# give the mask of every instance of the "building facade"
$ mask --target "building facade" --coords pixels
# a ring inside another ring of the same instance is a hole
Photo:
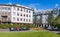
[[[36,17],[41,16],[39,17],[41,20],[42,24],[40,25],[41,24],[37,25],[37,27],[41,26],[42,27],[48,26],[48,20],[47,22],[49,13],[52,13],[53,11],[53,15],[55,19],[56,17],[59,13],[60,9],[56,8],[52,9],[46,10],[41,10],[35,13],[37,14],[33,16],[38,16]],[[39,19],[38,18],[38,20],[39,20]]]
[[[42,15],[42,24],[45,28],[45,26],[49,26],[48,24],[48,20],[47,22],[49,13],[53,13],[54,19],[58,16],[59,12],[59,9],[58,8],[54,8],[54,9],[45,10],[41,11]]]
[[[0,4],[0,23],[7,23],[16,24],[14,23],[19,24],[33,24],[33,9],[32,9],[28,7],[16,4],[17,5],[5,4]]]

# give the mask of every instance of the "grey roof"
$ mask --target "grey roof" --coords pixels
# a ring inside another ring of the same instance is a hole
[[[0,6],[13,6],[25,8],[29,10],[33,10],[31,11],[35,10],[26,6],[20,5],[19,6],[16,4],[0,4]]]

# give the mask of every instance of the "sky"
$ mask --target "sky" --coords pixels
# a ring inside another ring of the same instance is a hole
[[[46,9],[59,8],[60,8],[60,0],[0,0],[0,4],[8,4],[10,2],[12,4],[19,4],[33,8],[37,8],[39,10]]]

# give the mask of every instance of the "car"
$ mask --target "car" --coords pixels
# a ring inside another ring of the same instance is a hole
[[[11,31],[15,31],[15,28],[13,27],[9,27],[10,32]]]
[[[16,28],[16,31],[21,31],[23,29],[19,28]]]
[[[23,31],[28,30],[29,30],[29,28],[22,28],[22,30],[25,30]]]

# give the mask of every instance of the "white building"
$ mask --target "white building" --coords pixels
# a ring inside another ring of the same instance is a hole
[[[56,8],[53,9],[43,10],[38,11],[34,10],[36,11],[36,15],[33,16],[37,16],[39,19],[37,20],[41,19],[42,24],[41,27],[43,26],[45,26],[43,27],[48,26],[48,17],[49,13],[53,12],[53,15],[56,19],[56,17],[59,13],[59,11],[60,9]],[[40,16],[41,17],[39,17],[39,16]]]
[[[11,23],[16,24],[14,23],[19,24],[33,24],[33,9],[32,9],[28,7],[16,4],[17,5],[5,4],[0,4],[0,22],[3,23]]]
[[[42,15],[42,22],[43,26],[48,26],[47,23],[48,25],[48,20],[47,22],[48,18],[48,14],[52,12],[53,12],[54,19],[59,13],[59,9],[57,8],[53,8],[55,9],[43,10],[40,11]]]

